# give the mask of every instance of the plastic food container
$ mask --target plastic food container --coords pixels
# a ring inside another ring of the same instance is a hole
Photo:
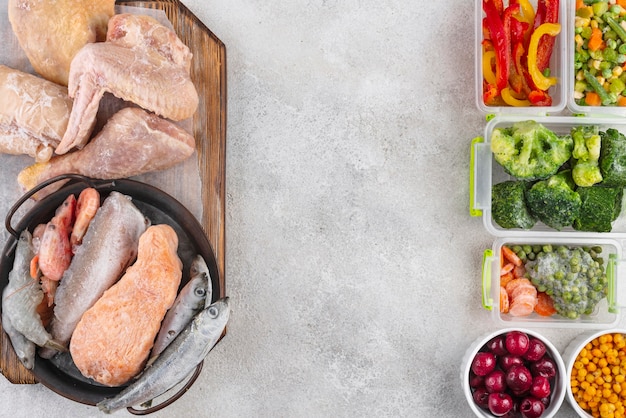
[[[623,288],[624,279],[619,276],[619,272],[623,273],[624,264],[623,255],[623,241],[612,239],[591,239],[567,237],[553,237],[548,240],[532,237],[518,237],[516,238],[500,238],[495,241],[492,248],[485,251],[483,260],[482,281],[482,303],[484,308],[491,311],[494,322],[500,325],[509,327],[513,326],[592,329],[602,329],[615,327],[620,319],[620,308],[626,305],[626,295]],[[600,246],[602,250],[599,255],[602,259],[608,283],[608,294],[599,301],[591,314],[572,319],[556,314],[549,316],[542,316],[534,312],[527,316],[515,316],[500,311],[500,292],[501,280],[500,271],[502,246],[525,245],[542,245],[548,242],[554,246],[559,245],[565,245],[571,247],[591,247]]]
[[[597,115],[622,116],[626,116],[626,107],[622,107],[613,105],[609,106],[589,106],[579,105],[575,102],[574,93],[574,87],[576,71],[574,67],[575,53],[575,45],[574,41],[575,33],[575,17],[576,13],[574,0],[570,0],[561,3],[568,3],[567,14],[567,66],[565,69],[568,75],[567,90],[567,106],[574,114]]]
[[[483,39],[482,22],[486,15],[483,10],[482,0],[475,0],[475,74],[476,104],[478,108],[486,114],[544,115],[550,113],[557,113],[565,109],[567,104],[567,86],[569,86],[567,51],[568,22],[567,1],[561,1],[559,5],[559,22],[561,26],[561,31],[556,37],[550,62],[550,75],[558,79],[557,84],[549,88],[549,93],[552,98],[552,106],[489,106],[485,104],[482,93],[484,76],[483,67],[483,52],[481,43]],[[530,0],[533,9],[537,10],[537,0]],[[571,89],[573,93],[573,84]]]
[[[566,373],[566,379],[565,383],[567,400],[580,417],[589,418],[593,417],[579,405],[574,396],[571,383],[572,373],[575,371],[574,364],[579,353],[586,345],[595,339],[603,335],[610,334],[624,334],[626,338],[626,329],[611,329],[601,331],[589,332],[582,334],[569,343],[564,351],[562,357],[565,365]],[[624,376],[623,368],[618,375]]]
[[[534,331],[522,328],[506,328],[483,335],[478,338],[469,346],[464,355],[461,364],[460,378],[467,402],[470,408],[474,413],[476,417],[487,418],[492,418],[495,416],[487,410],[480,407],[474,402],[472,394],[472,389],[469,382],[472,362],[477,353],[482,350],[485,345],[494,338],[500,335],[504,335],[512,331],[520,331],[525,333],[529,336],[537,338],[543,342],[547,349],[546,353],[553,359],[557,369],[557,375],[552,386],[552,391],[550,397],[550,403],[541,416],[543,418],[549,418],[555,416],[561,405],[565,396],[566,376],[566,369],[562,358],[560,354],[553,344],[540,334]]]
[[[494,129],[510,127],[516,122],[528,120],[533,120],[558,134],[568,134],[574,126],[598,126],[602,132],[610,128],[615,129],[626,135],[626,119],[605,117],[594,117],[530,116],[508,115],[506,116],[497,116],[489,121],[486,125],[484,135],[475,139],[471,145],[470,168],[470,215],[475,216],[482,216],[484,225],[488,232],[495,236],[522,236],[531,233],[537,236],[543,236],[547,238],[557,235],[570,235],[578,237],[597,237],[599,233],[576,231],[569,226],[560,231],[547,227],[539,222],[530,230],[512,229],[506,229],[499,226],[493,221],[491,214],[491,194],[492,186],[503,181],[513,179],[494,159],[491,150],[491,137]],[[622,213],[614,223],[611,233],[626,236],[626,205],[623,205]],[[610,233],[600,233],[606,236]]]

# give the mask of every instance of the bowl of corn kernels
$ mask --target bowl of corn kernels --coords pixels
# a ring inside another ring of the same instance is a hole
[[[566,396],[573,409],[582,417],[626,417],[626,329],[613,329],[582,334],[568,345],[564,352],[563,357],[567,372]]]

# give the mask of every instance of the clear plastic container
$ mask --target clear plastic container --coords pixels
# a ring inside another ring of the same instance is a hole
[[[527,106],[523,107],[509,106],[489,106],[484,103],[482,92],[483,88],[483,55],[481,42],[483,41],[482,22],[485,16],[482,5],[483,0],[475,0],[475,74],[476,106],[486,114],[544,115],[558,113],[564,110],[567,104],[567,86],[569,85],[567,51],[568,22],[567,1],[561,1],[559,5],[559,22],[561,26],[561,31],[556,37],[549,66],[551,75],[558,79],[557,84],[549,89],[552,100],[552,106]],[[530,3],[536,11],[537,5],[537,0],[531,0]],[[573,94],[573,83],[571,90]]]
[[[614,105],[610,106],[583,106],[576,104],[574,96],[574,85],[576,72],[574,68],[575,50],[575,44],[574,40],[575,34],[575,27],[574,23],[576,13],[575,0],[567,0],[566,2],[562,1],[561,3],[567,3],[567,42],[567,62],[565,70],[568,76],[567,87],[567,106],[574,114],[582,114],[590,116],[626,116],[626,107],[622,107]]]
[[[567,328],[592,329],[607,329],[616,326],[620,319],[620,312],[622,307],[626,306],[626,293],[624,289],[624,277],[626,264],[623,258],[623,248],[625,241],[607,238],[579,238],[555,236],[550,238],[542,237],[532,237],[500,238],[495,240],[492,248],[485,251],[483,260],[482,273],[482,303],[484,308],[491,311],[493,320],[498,324],[504,326]],[[509,313],[500,313],[500,294],[501,278],[500,271],[502,246],[527,245],[545,245],[543,244],[562,245],[573,247],[591,247],[598,246],[603,249],[599,255],[602,259],[608,282],[607,297],[600,300],[591,314],[581,316],[575,319],[566,318],[557,314],[550,316],[541,316],[534,312],[527,316],[514,316]]]
[[[527,120],[533,120],[560,134],[567,134],[573,126],[588,125],[597,125],[603,131],[610,128],[614,128],[626,135],[626,119],[605,117],[582,117],[542,116],[536,117],[505,115],[507,116],[496,116],[486,124],[484,136],[476,138],[471,144],[470,165],[470,215],[475,216],[482,216],[484,226],[489,233],[497,237],[507,237],[524,236],[530,234],[547,238],[560,235],[568,235],[576,237],[596,237],[600,234],[610,236],[626,236],[626,201],[622,206],[622,212],[617,220],[612,223],[613,227],[610,233],[584,232],[574,230],[571,226],[558,231],[539,222],[530,230],[502,228],[494,222],[491,213],[491,191],[494,184],[513,179],[495,160],[492,154],[490,139],[494,129],[498,128],[509,127],[516,122]]]

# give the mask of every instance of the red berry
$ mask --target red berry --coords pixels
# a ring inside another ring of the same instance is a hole
[[[537,361],[531,364],[530,368],[533,375],[540,375],[550,379],[556,376],[557,372],[557,369],[554,361],[546,356]]]
[[[509,369],[506,373],[506,384],[511,390],[521,394],[530,388],[533,380],[530,370],[524,366],[519,365],[515,365]]]
[[[523,356],[527,351],[529,347],[529,339],[528,335],[520,331],[512,331],[507,334],[505,340],[505,345],[508,352],[514,355]]]
[[[473,393],[472,395],[475,403],[479,406],[483,408],[488,408],[488,403],[489,393],[484,386],[480,388],[477,388]]]
[[[544,404],[539,399],[531,397],[527,397],[521,401],[519,408],[523,418],[536,418],[540,417],[543,413],[545,409]]]
[[[484,376],[494,370],[496,366],[496,359],[493,353],[489,352],[478,352],[474,358],[472,363],[471,368],[474,373],[479,376]]]
[[[509,354],[505,354],[507,355],[500,356],[498,360],[498,363],[501,368],[505,371],[516,365],[524,365],[524,360],[520,357],[515,355]]]
[[[505,346],[505,341],[504,336],[500,335],[500,336],[495,337],[487,343],[487,349],[493,353],[497,356],[501,356],[507,354],[507,350]]]
[[[530,388],[530,394],[535,397],[539,399],[546,398],[550,395],[551,391],[550,382],[545,376],[538,375],[533,378],[532,384]]]
[[[510,412],[513,408],[513,401],[510,395],[503,393],[491,393],[488,398],[488,408],[492,414],[499,417],[504,415]]]
[[[505,373],[501,370],[497,369],[489,373],[484,379],[484,384],[486,389],[490,393],[504,392],[506,389]]]
[[[546,352],[546,348],[544,343],[538,339],[530,337],[529,342],[529,346],[527,352],[523,356],[523,358],[529,361],[536,361],[542,358]]]

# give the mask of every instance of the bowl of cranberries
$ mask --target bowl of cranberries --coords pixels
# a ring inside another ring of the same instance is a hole
[[[541,335],[531,330],[519,329],[503,329],[480,338],[466,351],[461,375],[467,401],[477,417],[534,418],[546,418],[554,416],[562,404],[566,392],[565,381],[566,373],[563,361],[557,349]]]

